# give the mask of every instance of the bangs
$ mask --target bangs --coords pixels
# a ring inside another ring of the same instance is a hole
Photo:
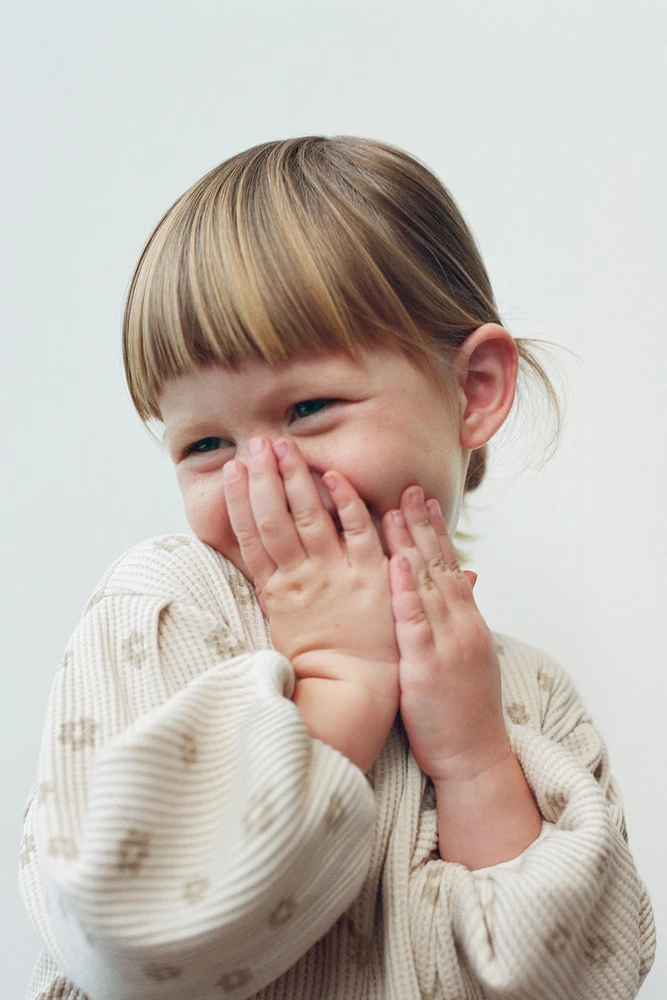
[[[141,419],[160,418],[159,397],[167,380],[213,362],[227,367],[258,358],[274,364],[299,354],[341,350],[357,360],[363,347],[380,346],[398,348],[427,370],[443,358],[443,343],[434,344],[434,317],[442,316],[446,304],[448,339],[459,343],[479,324],[473,312],[457,303],[457,274],[442,269],[434,280],[432,252],[419,238],[419,211],[423,215],[424,189],[415,190],[415,212],[408,219],[404,176],[400,178],[402,204],[392,197],[392,168],[397,175],[406,154],[363,140],[311,137],[257,146],[215,168],[175,203],[156,228],[141,257],[132,282],[125,312],[123,352],[128,388]],[[378,157],[382,158],[384,186],[378,182]],[[433,216],[424,221],[424,233],[434,228]]]

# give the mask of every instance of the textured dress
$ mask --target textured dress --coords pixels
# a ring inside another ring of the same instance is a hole
[[[416,764],[398,717],[379,758],[366,775],[337,750],[309,736],[292,696],[295,678],[290,663],[275,651],[253,589],[231,563],[194,537],[172,535],[150,540],[130,550],[109,569],[90,600],[54,678],[36,783],[27,807],[19,877],[24,901],[44,945],[29,987],[28,1000],[376,1000],[478,1000],[625,1000],[635,995],[651,964],[656,940],[650,902],[629,853],[619,793],[610,774],[605,746],[566,675],[551,658],[515,640],[497,635],[508,733],[545,822],[541,837],[515,860],[475,872],[439,857],[434,787]]]

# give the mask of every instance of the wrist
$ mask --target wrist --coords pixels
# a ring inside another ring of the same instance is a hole
[[[314,678],[349,681],[367,684],[371,686],[384,686],[391,678],[398,689],[398,663],[394,661],[375,660],[329,649],[317,649],[295,655],[290,658],[297,679]]]
[[[437,778],[433,780],[438,820],[440,856],[445,860],[460,863],[471,869],[482,868],[509,860],[522,853],[540,834],[542,822],[541,816],[517,758],[510,751],[506,756],[466,777]]]
[[[310,735],[340,751],[365,773],[370,769],[385,744],[398,710],[398,682],[385,677],[384,685],[358,680],[348,680],[323,676],[309,676],[297,679],[292,698],[300,712]]]
[[[442,758],[430,766],[428,774],[434,784],[459,781],[464,782],[472,781],[501,764],[513,756],[508,735],[503,722],[494,733],[488,732],[483,740],[476,740],[473,747]]]

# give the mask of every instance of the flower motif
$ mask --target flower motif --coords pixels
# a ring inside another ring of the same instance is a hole
[[[118,845],[118,862],[117,866],[120,871],[137,874],[143,863],[149,855],[150,837],[148,833],[135,829],[130,829]]]
[[[530,719],[530,717],[524,705],[520,703],[512,703],[507,708],[507,714],[513,724],[524,725],[528,723]]]
[[[553,957],[558,956],[566,947],[571,936],[571,932],[567,925],[559,921],[556,925],[552,934],[545,942],[547,949]]]
[[[183,894],[184,899],[192,904],[202,899],[206,891],[210,885],[210,879],[203,877],[199,877],[190,880],[185,883]]]
[[[553,676],[541,670],[537,674],[537,678],[539,686],[545,693],[549,693],[552,689],[554,682]]]
[[[75,721],[62,723],[60,727],[59,740],[64,745],[69,744],[75,750],[80,750],[87,746],[95,747],[95,733],[97,729],[97,725],[92,718],[87,716]]]
[[[140,631],[133,630],[122,643],[122,655],[124,660],[138,668],[143,666],[146,656],[146,652],[144,644],[144,638]]]
[[[199,758],[199,750],[195,739],[192,734],[184,733],[181,736],[181,759],[187,764],[196,764]]]
[[[207,645],[217,657],[224,659],[238,655],[242,650],[241,644],[232,631],[223,624],[221,622],[212,632],[207,635],[204,641]]]
[[[248,582],[237,574],[232,572],[229,577],[229,585],[233,595],[235,604],[241,608],[246,608],[252,606],[253,602],[253,593]]]
[[[161,549],[170,553],[181,547],[189,546],[192,540],[186,536],[180,535],[169,535],[162,538],[156,539],[153,543],[153,548]]]
[[[607,964],[612,956],[617,953],[615,947],[599,936],[594,935],[586,942],[585,953],[587,960],[594,966],[598,967]]]
[[[246,968],[229,973],[223,974],[217,982],[216,985],[222,988],[225,993],[230,993],[243,987],[251,980],[252,976],[250,970]]]
[[[282,900],[274,910],[269,914],[269,923],[272,927],[277,928],[291,919],[295,911],[295,903],[292,897]]]

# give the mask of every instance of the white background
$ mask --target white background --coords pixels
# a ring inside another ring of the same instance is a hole
[[[362,135],[400,145],[428,163],[452,190],[482,247],[505,322],[516,335],[546,337],[577,352],[555,354],[568,396],[568,421],[557,458],[540,472],[518,470],[541,455],[540,419],[529,411],[500,445],[495,475],[475,499],[472,525],[479,537],[469,564],[480,572],[476,595],[490,625],[547,649],[565,664],[607,740],[625,797],[631,846],[655,902],[659,926],[667,926],[665,732],[666,471],[667,109],[667,8],[662,0],[529,0],[275,2],[242,0],[26,2],[3,4],[2,67],[6,116],[2,130],[1,399],[2,404],[2,699],[3,780],[1,965],[3,998],[22,997],[38,947],[15,888],[22,808],[32,783],[51,678],[88,595],[111,560],[144,537],[186,528],[170,465],[134,416],[122,381],[119,338],[122,303],[136,258],[153,225],[177,196],[216,163],[257,142],[307,133]],[[665,995],[667,964],[661,953],[640,997],[655,1000]]]

